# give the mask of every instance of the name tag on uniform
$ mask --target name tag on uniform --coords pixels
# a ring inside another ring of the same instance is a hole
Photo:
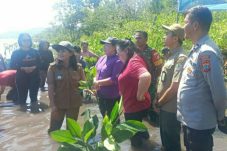
[[[63,73],[60,71],[56,71],[55,75],[55,79],[58,80],[62,80],[63,78]]]

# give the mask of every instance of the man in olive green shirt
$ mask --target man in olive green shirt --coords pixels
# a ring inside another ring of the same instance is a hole
[[[183,49],[181,46],[183,42],[184,38],[184,29],[178,24],[174,24],[168,27],[168,26],[163,25],[163,27],[166,31],[165,42],[165,46],[170,49],[168,58],[165,62],[162,68],[161,74],[159,78],[157,93],[158,91],[158,99],[156,103],[157,106],[160,107],[160,132],[161,136],[162,144],[165,150],[166,151],[181,151],[180,138],[180,122],[176,119],[177,103],[177,92],[182,73],[183,69],[183,66],[185,62],[187,57],[183,53]]]

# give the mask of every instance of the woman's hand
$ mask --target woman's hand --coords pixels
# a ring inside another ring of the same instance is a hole
[[[137,100],[140,101],[144,101],[145,100],[145,96],[143,95],[139,95],[138,93],[137,98]]]
[[[100,89],[100,85],[98,81],[95,80],[93,83],[93,87],[96,91]]]
[[[91,95],[95,95],[96,93],[96,91],[95,90],[85,89],[84,88],[84,92],[90,94]]]

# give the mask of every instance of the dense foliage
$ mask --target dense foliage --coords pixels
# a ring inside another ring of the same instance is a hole
[[[39,39],[43,38],[47,39],[53,43],[56,43],[62,40],[67,40],[71,41],[75,44],[79,44],[79,42],[85,40],[89,42],[91,50],[101,55],[102,53],[101,46],[99,42],[101,39],[105,39],[110,36],[121,38],[133,38],[134,30],[144,30],[148,32],[149,36],[149,45],[160,51],[163,46],[163,40],[164,32],[161,26],[163,24],[169,25],[177,22],[183,25],[183,14],[177,13],[177,0],[128,0],[62,0],[55,5],[55,9],[58,13],[57,14],[55,23],[52,24],[52,27],[46,30],[35,38]],[[226,25],[227,17],[227,12],[214,12],[214,20],[211,31],[211,35],[218,44],[222,50],[227,49],[227,29]],[[188,41],[184,45],[186,51],[190,49],[191,45]]]

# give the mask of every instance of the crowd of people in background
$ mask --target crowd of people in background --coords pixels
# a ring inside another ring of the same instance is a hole
[[[224,121],[227,95],[224,81],[222,56],[219,48],[208,35],[212,20],[212,15],[209,9],[205,7],[198,6],[190,9],[184,18],[185,25],[173,24],[169,26],[163,25],[163,29],[165,33],[163,42],[165,47],[160,54],[153,48],[148,45],[148,35],[146,31],[135,31],[134,36],[134,42],[130,39],[120,39],[112,37],[99,41],[103,45],[104,55],[100,57],[90,50],[88,42],[83,41],[80,46],[76,46],[66,40],[51,46],[58,53],[55,59],[52,52],[49,49],[50,43],[44,40],[40,41],[38,50],[32,48],[32,39],[30,35],[26,33],[20,34],[18,40],[19,48],[12,53],[9,71],[6,68],[3,57],[0,54],[0,95],[2,94],[6,85],[12,87],[8,94],[18,105],[26,105],[28,90],[31,102],[34,103],[38,102],[37,95],[39,90],[48,92],[51,110],[50,126],[48,132],[60,129],[65,116],[77,120],[82,100],[81,92],[79,89],[79,81],[87,79],[84,70],[87,65],[84,57],[93,57],[97,59],[95,66],[97,71],[93,83],[93,88],[96,93],[100,112],[103,118],[106,115],[110,116],[112,110],[116,102],[123,98],[124,116],[126,120],[135,120],[142,121],[156,112],[159,117],[160,133],[163,151],[181,151],[180,133],[182,128],[184,135],[184,144],[187,151],[212,151],[213,145],[213,135],[216,125],[225,125]],[[143,132],[139,132],[131,138],[131,145],[138,148],[142,147],[144,141],[150,138],[148,131]],[[185,39],[191,40],[193,45],[188,56],[185,54],[182,46]],[[44,86],[47,78],[48,88]]]

